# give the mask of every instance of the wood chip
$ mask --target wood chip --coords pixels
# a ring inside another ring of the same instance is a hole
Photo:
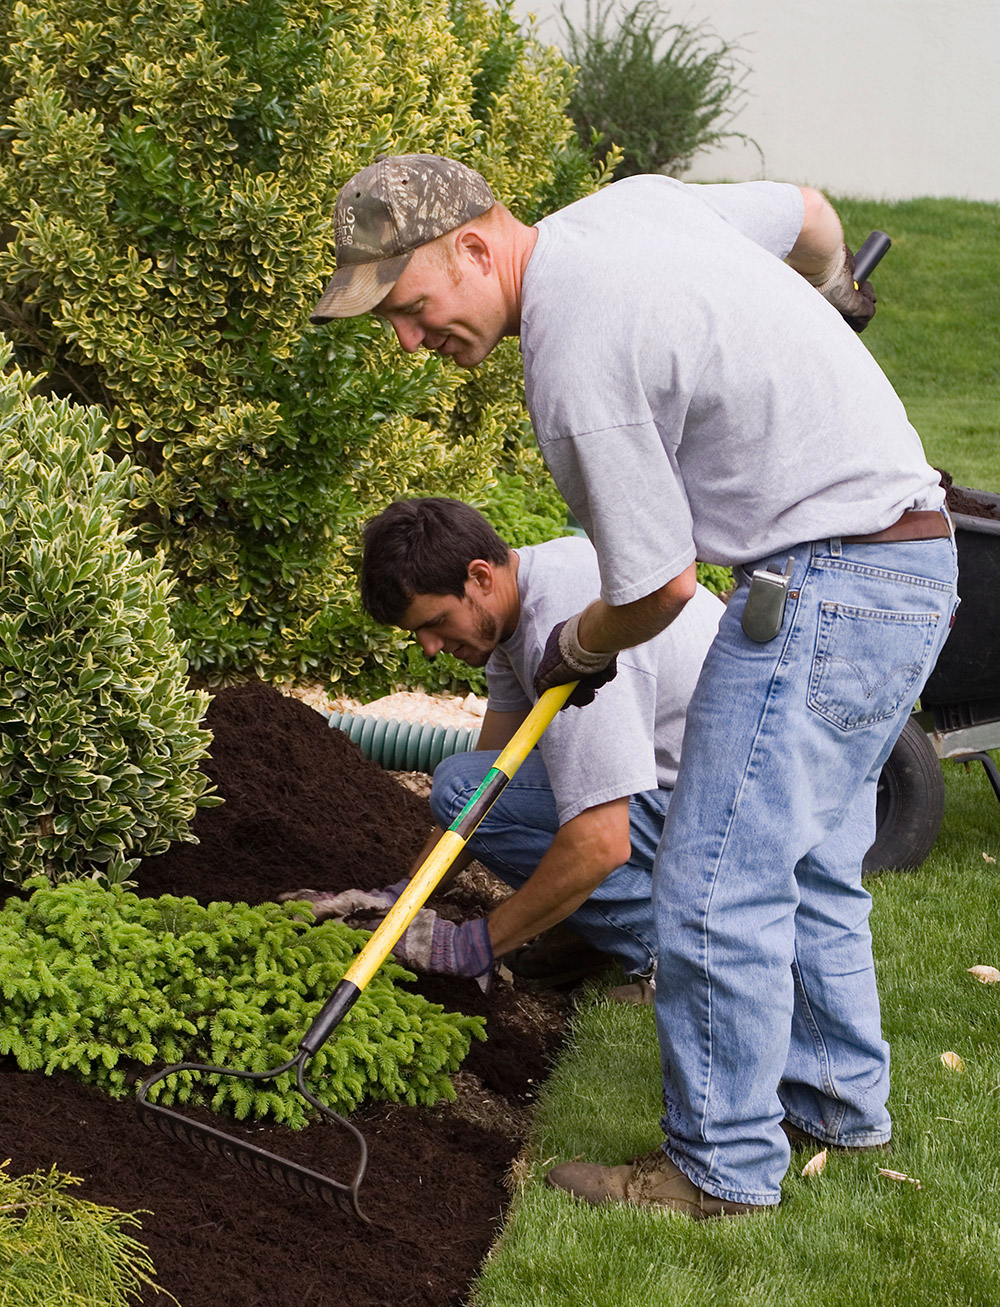
[[[922,1186],[919,1180],[904,1173],[883,1168],[878,1168],[878,1174],[883,1177],[889,1179],[899,1182],[909,1183],[919,1190]]]

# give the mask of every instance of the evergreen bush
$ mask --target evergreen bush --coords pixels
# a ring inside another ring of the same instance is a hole
[[[202,908],[193,898],[142,898],[121,889],[78,882],[55,887],[39,885],[27,900],[10,900],[0,914],[0,1053],[10,1054],[22,1070],[66,1071],[120,1098],[130,1093],[137,1066],[189,1061],[261,1071],[287,1061],[368,935],[333,922],[315,925],[307,905],[270,903],[258,907],[218,902]],[[473,1037],[484,1038],[483,1019],[452,1014],[393,983],[413,975],[390,960],[379,969],[337,1031],[309,1062],[308,1080],[318,1099],[341,1113],[353,1110],[364,1098],[428,1105],[455,1097],[449,1074],[459,1068]],[[298,1129],[307,1124],[307,1104],[295,1090],[292,1071],[262,1083],[184,1072],[163,1081],[150,1092],[164,1104],[206,1100],[213,1110],[270,1118]]]
[[[115,464],[104,451],[107,424],[100,410],[30,396],[28,379],[15,370],[0,375],[0,752],[0,876],[17,884],[39,872],[53,882],[87,875],[122,882],[143,856],[164,851],[172,840],[188,838],[195,808],[215,802],[197,765],[211,738],[200,726],[208,696],[188,689],[185,663],[168,621],[172,582],[159,563],[134,551],[119,524],[129,498],[131,469],[126,459]],[[0,370],[10,354],[0,349]]]
[[[127,1231],[140,1225],[138,1216],[82,1200],[67,1191],[80,1180],[55,1169],[12,1177],[7,1170],[10,1162],[0,1162],[0,1307],[124,1307],[139,1300],[145,1288],[178,1302],[153,1281],[154,1268],[147,1249]]]
[[[497,527],[514,538],[523,519],[548,535],[559,529],[563,509],[550,495],[537,523],[531,503],[548,476],[525,429],[517,345],[507,341],[471,379],[426,353],[407,358],[378,321],[365,318],[311,328],[307,317],[333,268],[333,200],[341,184],[379,152],[427,151],[456,156],[483,172],[502,200],[527,222],[588,192],[601,182],[564,112],[572,74],[560,55],[520,28],[505,0],[343,0],[20,0],[0,7],[0,318],[21,362],[45,377],[52,391],[105,409],[116,445],[140,466],[131,510],[144,548],[159,552],[180,583],[175,623],[190,643],[192,666],[219,679],[252,671],[270,680],[308,674],[329,682],[364,671],[369,688],[388,686],[399,673],[403,637],[374,627],[359,611],[355,578],[360,523],[396,496],[453,494],[488,509],[502,474]]]
[[[631,8],[587,0],[584,23],[578,28],[561,8],[562,38],[567,57],[579,70],[568,108],[582,141],[607,163],[613,147],[620,147],[623,156],[614,165],[617,178],[656,171],[677,175],[687,170],[695,153],[729,136],[743,136],[727,129],[741,104],[743,71],[738,59],[738,46],[713,36],[705,27],[670,21],[657,0],[640,0]]]

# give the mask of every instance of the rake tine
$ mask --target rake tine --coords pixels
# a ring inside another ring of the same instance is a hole
[[[321,1102],[304,1082],[305,1065],[310,1054],[303,1051],[278,1067],[260,1073],[196,1063],[180,1063],[167,1066],[143,1082],[137,1094],[136,1109],[139,1119],[150,1129],[216,1159],[235,1165],[259,1178],[275,1181],[297,1195],[320,1201],[355,1215],[366,1224],[371,1223],[359,1206],[358,1191],[367,1167],[367,1145],[363,1135],[352,1123]],[[298,1090],[320,1113],[348,1131],[358,1146],[359,1160],[352,1182],[345,1184],[264,1149],[149,1100],[148,1092],[156,1083],[182,1071],[230,1076],[253,1080],[276,1077],[295,1066]]]

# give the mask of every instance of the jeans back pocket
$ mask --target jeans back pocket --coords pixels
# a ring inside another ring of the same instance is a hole
[[[923,676],[939,630],[940,614],[933,612],[903,613],[825,602],[820,605],[819,623],[808,691],[808,705],[813,711],[845,731],[866,726],[892,716],[908,698],[915,698],[915,688]]]

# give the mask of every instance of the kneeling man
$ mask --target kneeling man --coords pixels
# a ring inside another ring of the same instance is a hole
[[[723,611],[722,601],[700,586],[678,619],[653,640],[618,654],[616,674],[586,707],[561,710],[486,816],[438,888],[443,889],[475,857],[515,891],[484,918],[457,925],[423,909],[392,950],[398,961],[417,970],[489,978],[495,960],[563,922],[595,950],[615,957],[635,983],[627,997],[645,998],[654,975],[657,947],[651,900],[651,873],[678,767],[687,707]],[[395,502],[365,526],[361,581],[362,604],[374,620],[412,630],[428,659],[446,651],[471,666],[486,666],[488,701],[476,751],[445,757],[434,773],[430,805],[437,823],[414,871],[474,793],[493,761],[527,715],[535,699],[534,676],[553,625],[579,612],[600,589],[597,555],[588,540],[574,536],[511,550],[479,512],[458,500],[428,498]],[[317,918],[385,913],[408,882],[382,890],[327,894],[302,890],[282,897],[310,900]]]

